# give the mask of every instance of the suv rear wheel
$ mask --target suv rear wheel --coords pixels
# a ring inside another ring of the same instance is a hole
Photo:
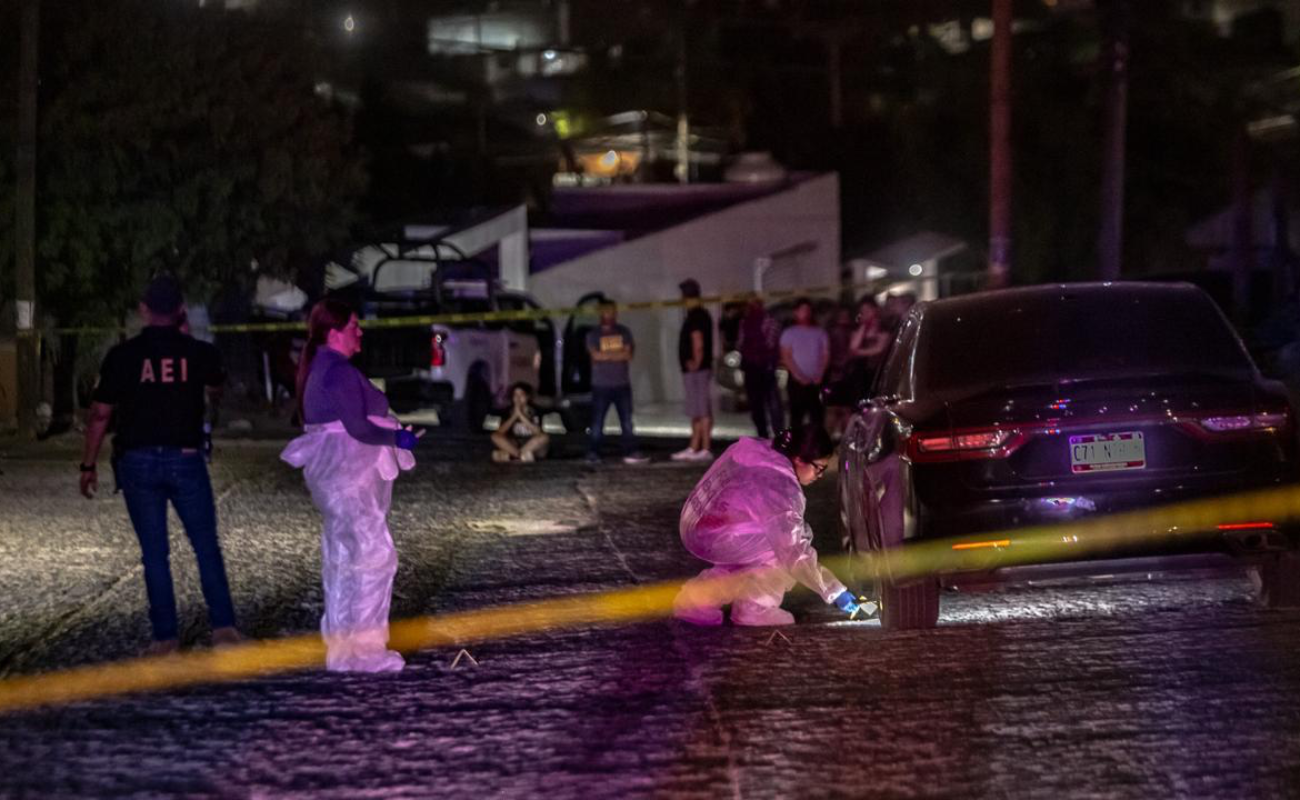
[[[1300,607],[1300,552],[1290,551],[1280,553],[1269,559],[1257,568],[1260,581],[1260,602],[1267,608],[1293,608]]]
[[[934,577],[927,577],[918,581],[900,586],[885,579],[881,581],[881,625],[886,630],[909,630],[932,629],[937,625],[940,605],[940,584]]]

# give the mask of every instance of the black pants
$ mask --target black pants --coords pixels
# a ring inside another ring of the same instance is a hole
[[[808,425],[822,426],[824,422],[824,409],[820,394],[820,385],[814,384],[810,385],[800,383],[791,377],[786,384],[790,413],[790,428],[795,429],[803,425],[806,417]]]
[[[758,435],[762,438],[770,438],[772,434],[784,428],[784,414],[774,368],[747,364],[742,366],[744,385],[748,404]]]

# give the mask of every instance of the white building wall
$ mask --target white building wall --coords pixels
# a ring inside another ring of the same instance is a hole
[[[680,281],[692,276],[698,280],[705,295],[744,292],[752,289],[754,260],[804,242],[813,242],[816,248],[798,258],[781,260],[764,278],[765,290],[839,284],[840,276],[840,235],[838,175],[828,174],[805,180],[782,192],[733,206],[657,233],[584,256],[531,277],[529,290],[547,307],[568,307],[588,291],[601,290],[620,303],[678,298]],[[684,313],[679,307],[654,311],[621,310],[620,319],[632,332],[638,346],[631,372],[636,403],[678,402],[682,395],[676,340]],[[716,324],[719,308],[709,307]],[[715,329],[715,347],[720,343]]]

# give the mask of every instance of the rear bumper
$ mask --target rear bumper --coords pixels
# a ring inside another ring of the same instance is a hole
[[[999,585],[1013,583],[1037,583],[1084,578],[1100,580],[1122,575],[1159,575],[1196,572],[1240,574],[1262,561],[1262,557],[1234,557],[1219,553],[1170,556],[1154,556],[1100,561],[1064,562],[1006,567],[990,570],[948,574],[941,579],[942,585],[953,588],[977,591]]]
[[[1059,494],[1037,493],[1033,496],[973,498],[948,506],[926,505],[922,534],[924,538],[943,538],[1009,530],[1030,526],[1044,526],[1085,521],[1095,517],[1132,511],[1155,511],[1161,506],[1184,502],[1229,498],[1239,493],[1293,486],[1300,492],[1300,484],[1281,476],[1270,478],[1262,477],[1256,480],[1219,483],[1212,492],[1204,487],[1179,486],[1131,491],[1091,491],[1084,487],[1059,487]],[[1225,504],[1223,523],[1252,522],[1256,519],[1243,519]]]
[[[1295,524],[1273,526],[1262,520],[1246,525],[1212,525],[1198,528],[1179,524],[1176,517],[1161,519],[1156,508],[1154,519],[1116,517],[1112,526],[1103,517],[1085,524],[1039,525],[938,538],[926,536],[908,541],[893,555],[903,567],[903,574],[937,574],[947,583],[996,582],[1053,577],[1072,577],[1136,571],[1169,571],[1203,563],[1242,567],[1260,564],[1283,553],[1300,551],[1300,527]]]

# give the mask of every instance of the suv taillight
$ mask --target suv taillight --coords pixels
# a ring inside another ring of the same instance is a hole
[[[962,431],[947,435],[932,433],[917,433],[908,439],[908,454],[914,462],[931,462],[1008,457],[1024,442],[1026,436],[1018,431],[998,428]]]
[[[434,332],[431,338],[430,368],[444,367],[446,363],[446,352],[444,344],[445,334],[441,332]]]

